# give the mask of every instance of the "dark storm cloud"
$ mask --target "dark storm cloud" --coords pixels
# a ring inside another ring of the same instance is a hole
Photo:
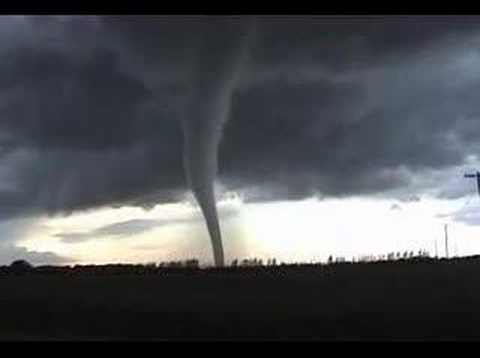
[[[374,16],[285,16],[281,17],[267,16],[261,18],[260,40],[255,56],[259,64],[266,67],[277,66],[286,66],[323,67],[333,71],[359,70],[379,66],[395,64],[419,55],[428,48],[440,46],[448,46],[479,30],[478,17],[474,16]]]
[[[242,189],[251,194],[248,200],[266,200],[317,196],[372,194],[398,188],[409,188],[413,177],[425,170],[439,170],[462,164],[466,154],[478,154],[478,132],[479,46],[480,22],[478,17],[371,17],[362,19],[354,17],[261,17],[251,47],[250,60],[233,98],[231,111],[220,147],[219,178],[228,189]],[[213,28],[228,33],[229,19],[148,16],[144,17],[34,17],[2,19],[0,41],[0,217],[31,214],[67,212],[101,206],[142,205],[148,207],[158,202],[180,200],[185,188],[182,160],[182,136],[180,120],[189,86],[200,34]]]

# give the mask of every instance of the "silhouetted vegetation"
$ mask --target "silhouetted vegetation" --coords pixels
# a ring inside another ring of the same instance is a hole
[[[34,270],[34,268],[30,263],[25,260],[17,260],[13,262],[10,264],[8,271],[15,274],[20,274],[30,272]]]
[[[123,274],[146,275],[177,273],[207,272],[220,271],[230,272],[235,269],[240,272],[244,270],[260,269],[280,267],[315,267],[319,268],[330,265],[358,263],[392,262],[417,261],[431,262],[434,260],[429,257],[427,252],[419,251],[417,257],[411,252],[404,251],[403,255],[398,252],[396,258],[394,253],[379,256],[369,255],[365,255],[349,262],[343,256],[337,257],[329,256],[327,263],[293,263],[288,264],[282,263],[278,266],[275,258],[271,258],[267,259],[265,265],[263,259],[255,258],[249,258],[241,260],[236,259],[232,260],[231,265],[222,268],[210,267],[201,268],[198,259],[193,259],[182,261],[173,261],[156,263],[138,264],[115,264],[93,265],[57,266],[45,265],[35,267],[24,260],[17,260],[8,266],[0,266],[0,274],[74,274],[97,275],[119,275]]]

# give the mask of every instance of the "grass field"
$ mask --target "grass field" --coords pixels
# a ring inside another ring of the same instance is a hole
[[[0,339],[7,340],[269,340],[480,340],[480,257],[450,260],[399,261],[379,263],[285,266],[229,269],[147,274],[104,274],[100,275],[27,273],[22,275],[0,274]]]

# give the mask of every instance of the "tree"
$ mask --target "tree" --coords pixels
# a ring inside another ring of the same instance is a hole
[[[12,262],[10,266],[11,270],[16,273],[22,273],[31,271],[33,268],[33,267],[28,261],[24,260],[16,260]]]

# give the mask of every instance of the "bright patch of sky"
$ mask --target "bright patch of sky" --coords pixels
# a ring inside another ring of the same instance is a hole
[[[473,195],[455,200],[442,200],[423,197],[418,200],[404,201],[358,198],[320,200],[316,198],[298,201],[283,201],[263,203],[244,203],[237,195],[220,201],[219,209],[227,261],[237,258],[257,257],[265,259],[276,257],[278,262],[300,262],[325,261],[331,255],[348,259],[365,255],[378,255],[396,252],[426,250],[435,256],[435,240],[438,256],[445,256],[444,233],[444,224],[448,223],[450,256],[480,254],[480,213],[480,198]],[[43,218],[29,230],[18,244],[32,251],[49,252],[72,258],[75,263],[90,263],[129,262],[134,263],[157,262],[198,257],[205,264],[211,264],[211,251],[209,239],[203,220],[197,207],[186,202],[158,205],[149,211],[132,207],[95,210],[65,217]],[[64,240],[67,234],[83,234],[78,241]],[[118,227],[125,229],[125,233],[119,232]]]

